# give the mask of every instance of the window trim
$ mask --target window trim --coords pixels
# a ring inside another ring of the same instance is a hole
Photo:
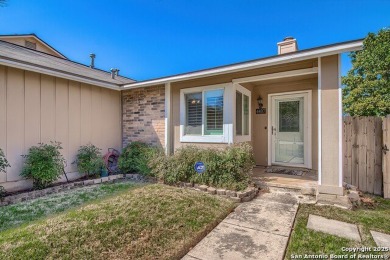
[[[237,126],[236,117],[236,99],[234,98],[234,107],[233,111],[234,115],[233,114],[234,122],[234,141],[235,143],[244,142],[250,142],[252,139],[252,125],[251,127],[252,121],[252,105],[251,101],[252,101],[251,91],[243,87],[240,84],[236,83],[234,85],[234,97],[235,97],[237,91],[241,93],[242,95],[242,100],[245,100],[244,99],[244,95],[248,96],[249,98],[249,128],[248,135],[236,135]],[[244,133],[244,107],[242,107],[242,133]],[[244,102],[242,101],[242,106],[244,106]]]
[[[231,89],[231,83],[220,84],[212,85],[181,89],[180,92],[180,142],[203,143],[231,143],[231,136],[230,138],[231,131],[229,131],[230,125],[226,122],[228,122],[229,109],[232,104],[228,97],[229,95],[229,89]],[[204,99],[205,91],[213,90],[217,90],[222,88],[224,92],[223,97],[223,135],[204,135],[205,121],[205,107],[206,103]],[[185,135],[186,113],[185,94],[197,93],[195,92],[202,92],[202,135]]]

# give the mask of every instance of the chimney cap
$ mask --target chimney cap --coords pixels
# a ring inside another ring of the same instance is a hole
[[[284,38],[283,41],[291,40],[295,40],[295,38],[291,36],[288,36]]]

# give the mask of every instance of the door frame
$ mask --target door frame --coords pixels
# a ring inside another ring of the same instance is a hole
[[[283,92],[268,94],[268,107],[269,105],[268,114],[268,128],[267,126],[268,132],[268,166],[274,165],[294,167],[298,167],[312,169],[312,90],[305,90],[301,91]],[[307,127],[306,135],[304,132],[304,164],[272,163],[273,144],[272,146],[272,117],[274,112],[273,110],[272,97],[276,96],[291,95],[296,95],[298,94],[307,94],[307,104],[304,104],[304,117],[307,117],[307,124],[306,129]]]

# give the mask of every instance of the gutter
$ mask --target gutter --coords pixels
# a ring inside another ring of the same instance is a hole
[[[171,76],[127,84],[123,85],[124,89],[130,89],[142,87],[147,87],[156,85],[181,81],[186,80],[217,75],[228,73],[237,72],[251,69],[255,69],[263,67],[282,64],[326,56],[347,52],[354,51],[362,49],[363,43],[363,39],[321,47],[300,51],[296,53],[290,53],[282,55],[273,56],[256,60],[240,63],[192,72]]]

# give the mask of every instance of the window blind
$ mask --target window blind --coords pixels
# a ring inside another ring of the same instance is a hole
[[[236,135],[242,135],[242,93],[241,93],[237,91],[236,94]]]
[[[223,90],[213,90],[211,91],[206,91],[205,94],[206,106],[205,111],[206,114],[205,119],[206,123],[205,130],[205,135],[223,135]]]
[[[185,95],[186,105],[186,119],[185,134],[196,135],[201,135],[202,133],[202,93],[190,93],[192,94],[187,94]]]

